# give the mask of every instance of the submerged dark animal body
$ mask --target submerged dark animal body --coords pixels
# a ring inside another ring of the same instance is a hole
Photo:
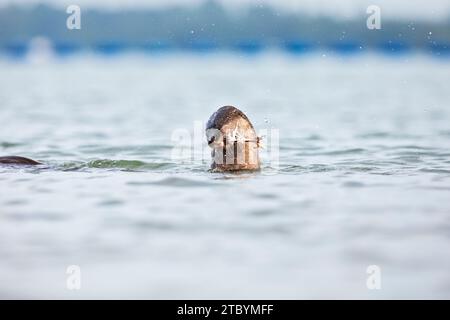
[[[4,157],[0,157],[0,164],[15,165],[36,165],[40,164],[40,163],[31,159],[26,158],[17,156],[8,156]]]
[[[259,139],[251,122],[243,112],[232,106],[225,106],[218,109],[209,119],[206,126],[206,135],[208,144],[212,149],[212,160],[211,169],[214,171],[227,171],[256,170],[260,170],[260,164],[258,151],[259,145]]]

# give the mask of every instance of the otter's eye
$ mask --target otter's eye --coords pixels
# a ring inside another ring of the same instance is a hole
[[[209,146],[214,143],[220,142],[222,138],[222,134],[219,129],[211,128],[209,129],[207,129],[206,134],[207,141]]]
[[[213,143],[215,140],[215,136],[213,136],[209,139],[211,140],[208,140],[208,145]]]

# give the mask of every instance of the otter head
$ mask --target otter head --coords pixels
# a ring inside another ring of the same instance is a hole
[[[238,109],[232,106],[225,106],[218,109],[209,119],[206,126],[206,136],[208,144],[212,149],[212,160],[211,169],[215,171],[260,170],[260,164],[258,152],[259,144],[259,139],[250,121],[244,113]]]

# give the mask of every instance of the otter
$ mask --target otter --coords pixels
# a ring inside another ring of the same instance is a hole
[[[42,163],[40,163],[31,159],[26,158],[17,156],[7,156],[5,157],[0,157],[0,164],[15,165],[38,165]]]
[[[215,172],[236,171],[255,171],[260,170],[259,150],[260,140],[252,124],[245,114],[240,110],[232,106],[225,106],[220,108],[211,115],[206,125],[206,135],[208,146],[212,148],[211,157],[212,155],[211,171]],[[0,157],[0,164],[13,165],[39,165],[41,163],[31,159],[17,156],[9,156],[5,157]]]
[[[208,146],[212,148],[211,157],[212,157],[211,172],[240,171],[256,171],[260,169],[259,150],[260,138],[258,137],[252,124],[245,114],[240,110],[232,106],[223,106],[211,115],[206,125],[206,135]]]

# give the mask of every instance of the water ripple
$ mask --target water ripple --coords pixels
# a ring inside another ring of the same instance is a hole
[[[80,170],[85,168],[98,169],[115,169],[125,171],[136,171],[140,170],[144,171],[148,171],[165,169],[174,167],[175,165],[171,163],[165,162],[147,162],[136,160],[118,160],[102,159],[98,159],[87,162],[67,162],[63,164],[60,168],[64,171],[73,171]]]
[[[6,149],[8,148],[12,148],[17,146],[21,146],[23,144],[19,143],[5,142],[7,141],[0,143],[0,147]]]
[[[174,177],[168,177],[160,180],[154,181],[132,181],[127,183],[128,185],[141,186],[155,185],[159,186],[182,187],[202,187],[215,186],[219,184],[210,182],[191,179],[172,176]]]

